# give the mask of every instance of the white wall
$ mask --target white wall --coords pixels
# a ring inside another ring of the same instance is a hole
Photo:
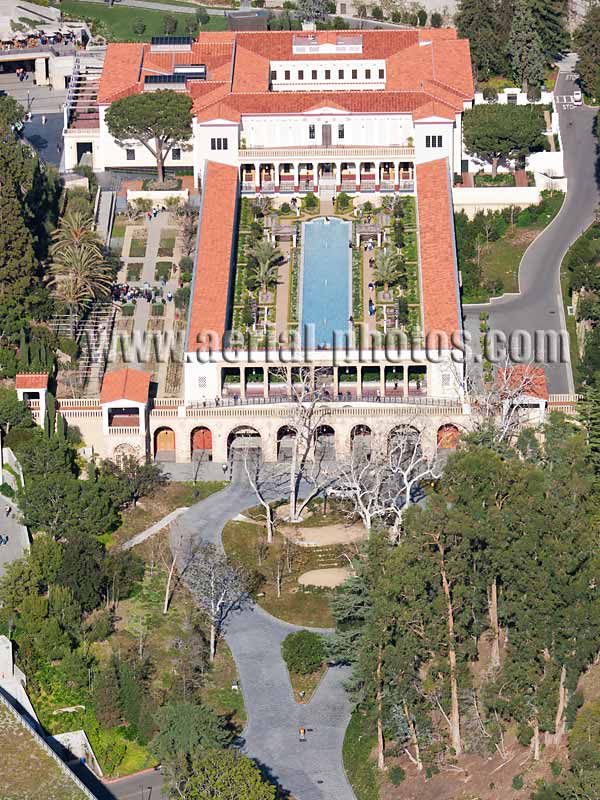
[[[127,142],[121,147],[111,135],[106,125],[105,116],[108,106],[100,106],[100,144],[94,154],[94,170],[103,171],[108,168],[125,168],[134,169],[142,167],[151,168],[156,168],[156,159],[145,146],[135,141]],[[180,145],[181,153],[181,160],[173,160],[172,152],[166,157],[165,167],[191,167],[194,163],[194,156],[192,148],[193,138]],[[127,160],[126,148],[134,149],[135,153],[135,160]]]
[[[204,169],[204,165],[207,160],[233,165],[238,165],[239,137],[239,127],[237,123],[221,120],[215,120],[209,122],[195,123],[193,127],[194,133],[193,139],[195,151],[194,156],[194,166],[196,173],[202,175]],[[212,139],[227,140],[227,149],[212,149]]]
[[[497,102],[499,104],[507,104],[509,95],[517,95],[517,100],[516,105],[526,105],[532,102],[528,98],[526,93],[522,92],[517,86],[507,88],[499,92]],[[552,103],[554,97],[553,92],[549,92],[542,90],[540,100],[535,102],[541,104],[547,104]],[[484,98],[482,92],[476,92],[474,96],[474,101],[475,105],[488,103]]]
[[[422,163],[443,158],[448,158],[451,171],[460,170],[460,157],[455,160],[454,149],[454,123],[442,119],[437,121],[416,122],[414,128],[415,163]],[[427,147],[427,136],[439,136],[442,135],[442,147]]]
[[[380,146],[393,145],[406,146],[408,137],[415,136],[411,114],[386,114],[352,115],[332,109],[328,111],[295,115],[243,116],[241,134],[245,139],[246,147],[273,147],[316,146],[322,145],[322,125],[331,124],[332,144],[349,146],[358,145],[369,145]],[[338,139],[338,124],[344,124],[344,140]],[[309,125],[315,125],[316,139],[309,139]]]
[[[454,209],[456,212],[464,210],[471,219],[479,211],[498,210],[512,206],[524,207],[538,204],[541,198],[540,189],[535,187],[454,187],[452,193]]]
[[[184,396],[185,404],[197,403],[204,401],[213,401],[220,394],[219,389],[219,374],[217,366],[211,363],[200,363],[197,358],[195,351],[186,353],[186,360],[184,366]],[[192,346],[191,342],[188,347]]]
[[[385,59],[373,60],[348,60],[340,59],[333,61],[270,61],[270,70],[276,72],[276,79],[271,80],[272,90],[277,91],[299,91],[348,90],[381,90],[385,88],[386,74],[386,64]],[[303,79],[299,81],[298,74],[299,69],[303,71]],[[352,70],[357,70],[357,79],[352,79]],[[339,70],[343,70],[344,75],[343,79],[339,79]],[[330,78],[326,79],[325,74],[326,70],[330,70]],[[317,73],[317,79],[312,78],[312,73],[315,69]],[[286,80],[285,75],[286,69],[290,74],[290,78]],[[366,78],[366,70],[370,70],[370,78]],[[383,76],[379,77],[379,71],[383,69]]]

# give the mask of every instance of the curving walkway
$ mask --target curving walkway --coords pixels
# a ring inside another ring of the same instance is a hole
[[[273,617],[256,605],[251,605],[230,618],[224,634],[237,664],[247,713],[244,752],[262,765],[267,773],[297,800],[356,800],[343,768],[341,746],[352,709],[342,683],[350,676],[347,668],[334,667],[329,669],[310,702],[301,706],[294,701],[287,671],[280,654],[281,642],[289,632],[299,628]],[[256,502],[255,494],[246,486],[232,484],[226,489],[210,496],[192,507],[179,518],[178,531],[183,531],[188,543],[207,541],[220,546],[222,529],[225,523]],[[298,730],[301,726],[307,730],[307,742],[299,743]]]
[[[566,329],[560,285],[560,266],[569,247],[593,221],[599,200],[600,171],[598,166],[597,145],[594,123],[598,109],[582,106],[571,111],[559,103],[558,108],[561,135],[565,152],[565,172],[568,179],[567,195],[559,213],[549,226],[537,237],[524,254],[519,267],[519,294],[507,294],[492,300],[490,304],[465,305],[463,310],[468,321],[474,320],[473,330],[478,331],[478,316],[481,309],[489,311],[491,329],[504,332],[508,338],[515,331],[526,331],[533,337],[536,331],[560,333]],[[570,362],[545,364],[550,393],[573,393],[573,381]],[[571,54],[561,62],[555,90],[556,96],[571,95],[575,84],[566,77],[575,67],[575,56]]]

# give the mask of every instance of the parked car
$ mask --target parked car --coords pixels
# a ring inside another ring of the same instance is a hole
[[[581,90],[577,89],[573,91],[573,101],[575,105],[582,105],[583,103],[582,93]]]

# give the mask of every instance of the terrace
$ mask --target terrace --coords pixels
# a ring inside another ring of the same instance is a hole
[[[415,156],[413,148],[404,147],[372,148],[350,147],[307,147],[275,150],[261,148],[241,151],[244,157],[257,159],[251,163],[242,163],[240,168],[241,190],[243,194],[268,194],[318,192],[321,188],[337,191],[378,193],[414,192],[414,166],[411,158]],[[378,157],[382,160],[360,160],[362,156]],[[396,160],[402,155],[405,160]]]

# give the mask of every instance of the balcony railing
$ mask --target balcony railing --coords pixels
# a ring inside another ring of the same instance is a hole
[[[253,181],[241,181],[241,193],[255,193],[256,189],[255,182]]]
[[[331,146],[290,146],[277,148],[265,147],[240,148],[239,153],[240,160],[263,162],[270,159],[277,160],[282,160],[286,158],[305,159],[309,162],[316,160],[330,160],[363,159],[371,161],[375,159],[397,158],[414,159],[414,147],[394,145],[386,146],[357,146],[333,145]]]

